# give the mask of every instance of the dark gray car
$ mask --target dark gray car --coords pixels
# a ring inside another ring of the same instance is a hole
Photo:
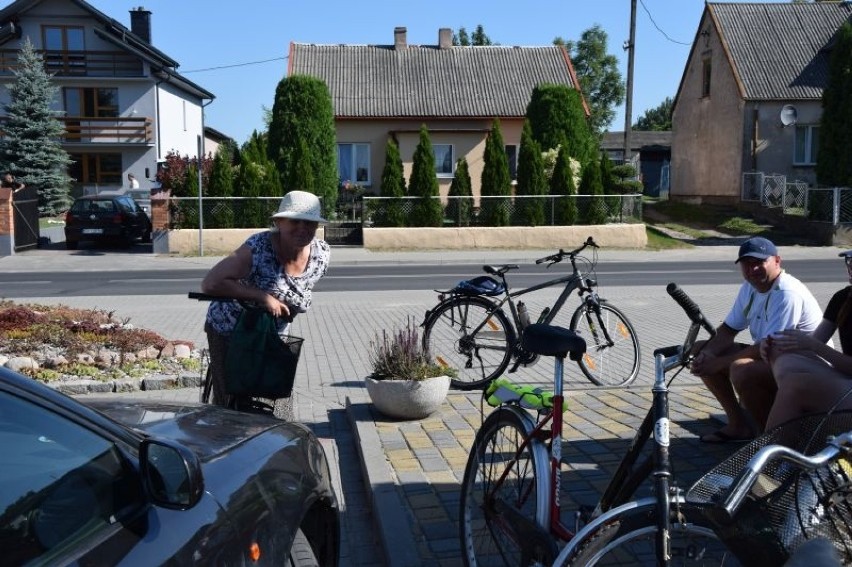
[[[152,223],[146,212],[128,195],[101,195],[82,196],[76,199],[66,214],[64,229],[67,249],[77,249],[79,241],[116,241],[128,245],[137,240],[144,242],[151,242]]]
[[[105,398],[82,403],[5,368],[0,368],[0,487],[0,547],[5,565],[31,565],[337,565],[339,549],[338,508],[324,451],[315,436],[305,426],[207,405]]]

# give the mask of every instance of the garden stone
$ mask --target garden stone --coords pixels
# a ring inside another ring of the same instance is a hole
[[[16,372],[20,372],[25,369],[39,369],[39,364],[33,358],[25,356],[19,356],[17,357],[12,357],[5,362],[4,366]]]
[[[188,345],[182,344],[176,344],[174,347],[174,357],[178,359],[183,359],[190,358],[192,354],[192,349]]]
[[[122,378],[114,380],[114,392],[134,392],[140,390],[141,382],[139,379],[131,378]]]

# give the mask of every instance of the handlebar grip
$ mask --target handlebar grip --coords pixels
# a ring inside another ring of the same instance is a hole
[[[188,299],[196,299],[200,301],[212,301],[217,300],[221,298],[203,293],[199,292],[188,292]]]
[[[667,285],[667,292],[682,308],[693,323],[701,325],[710,335],[715,335],[715,330],[706,319],[700,309],[690,297],[675,283],[673,281]]]

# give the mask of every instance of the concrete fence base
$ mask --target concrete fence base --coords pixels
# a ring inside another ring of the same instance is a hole
[[[609,225],[551,227],[475,227],[453,228],[367,228],[363,230],[364,248],[369,250],[386,251],[505,249],[545,249],[558,248],[569,249],[579,246],[588,236],[592,236],[599,245],[609,248],[646,248],[647,240],[644,224],[614,224]],[[199,255],[200,245],[203,245],[203,254],[211,256],[226,255],[232,252],[250,236],[264,229],[204,229],[202,242],[197,229],[166,230],[154,230],[153,239],[153,253],[158,254],[171,254],[188,256]],[[321,227],[316,235],[322,239],[324,233]]]

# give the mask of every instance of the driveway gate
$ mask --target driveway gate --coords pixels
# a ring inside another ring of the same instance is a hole
[[[16,252],[27,249],[37,247],[40,235],[39,228],[38,199],[37,188],[28,186],[13,195],[14,235],[14,248]]]

